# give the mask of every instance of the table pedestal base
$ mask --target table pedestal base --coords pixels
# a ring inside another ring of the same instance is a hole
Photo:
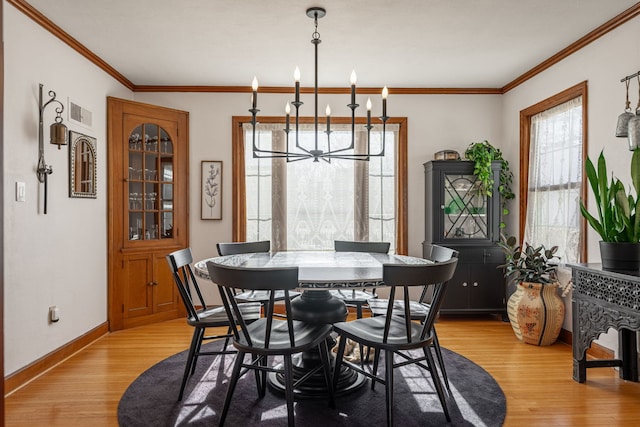
[[[320,323],[324,324],[345,321],[347,317],[348,311],[343,301],[332,297],[328,290],[311,290],[303,292],[301,296],[292,301],[292,311],[294,319],[312,323]],[[328,395],[323,371],[320,370],[294,389],[295,398],[310,399],[326,399]],[[366,378],[343,365],[340,374],[335,392],[336,396],[347,394],[359,389],[365,382]],[[301,378],[310,370],[322,364],[316,348],[293,357],[294,382]],[[268,378],[268,383],[273,390],[284,393],[285,389],[283,375],[278,373],[269,373]],[[336,341],[333,337],[328,337],[329,350],[333,347]],[[334,359],[331,352],[331,364],[334,365]]]
[[[294,399],[328,399],[328,393],[322,369],[294,389]],[[367,378],[343,365],[335,392],[335,396],[342,396],[354,392],[364,385]],[[285,391],[284,380],[284,376],[280,373],[268,373],[268,383],[271,389],[284,395]],[[303,360],[305,355],[294,357],[294,382],[303,376],[308,372],[308,367]],[[334,365],[332,357],[332,366]]]
[[[301,296],[292,300],[291,303],[293,318],[299,320],[311,323],[331,324],[337,322],[341,322],[346,320],[348,313],[345,303],[341,300],[334,298],[328,290],[305,290]]]

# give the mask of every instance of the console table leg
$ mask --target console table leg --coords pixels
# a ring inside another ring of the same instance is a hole
[[[573,328],[572,341],[573,363],[573,378],[576,382],[583,383],[586,381],[586,350],[581,350],[579,331],[580,325],[579,321],[580,307],[575,298],[572,302],[572,314]]]
[[[620,378],[631,381],[638,381],[638,364],[637,341],[636,332],[623,328],[619,330],[619,351],[622,364],[620,374]]]
[[[573,361],[573,378],[576,382],[583,383],[586,381],[586,365],[585,360],[578,360],[574,358]]]

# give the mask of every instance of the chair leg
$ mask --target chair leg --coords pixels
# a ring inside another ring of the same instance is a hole
[[[267,372],[264,370],[259,371],[261,372],[256,371],[256,373],[259,373],[260,377],[260,386],[261,388],[259,393],[260,397],[264,397],[266,394],[267,376]],[[266,367],[268,363],[268,359],[266,355],[260,357],[259,363],[261,367]]]
[[[394,384],[393,365],[394,353],[390,350],[385,350],[385,387],[386,399],[387,421],[387,427],[393,427],[393,402]]]
[[[288,418],[288,427],[295,427],[294,412],[294,406],[293,375],[293,367],[291,355],[289,354],[284,356],[284,368],[285,390],[286,402],[287,406]]]
[[[429,348],[425,353],[427,360],[427,365],[429,368],[433,382],[435,387],[445,415],[447,421],[450,423],[451,419],[446,399],[446,396],[439,376],[437,372],[434,359]]]
[[[340,368],[343,360],[344,352],[346,344],[346,337],[340,336],[338,348],[335,359],[333,379],[333,389],[336,391],[337,387],[340,374]]]
[[[245,353],[238,351],[234,364],[231,377],[229,383],[225,400],[222,411],[220,417],[219,426],[222,427],[226,419],[235,388],[235,387],[240,376],[241,369],[245,355]]]
[[[374,360],[373,364],[372,373],[375,376],[377,376],[377,372],[379,364],[379,360],[381,351],[381,349],[376,349],[378,350],[374,352]],[[372,390],[376,389],[375,388],[376,381],[372,380],[371,389]]]
[[[227,348],[229,343],[232,336],[232,329],[230,325],[227,331],[227,337],[225,337],[225,343],[224,341],[223,351],[227,351]]]
[[[258,397],[263,398],[264,396],[262,392],[262,382],[260,372],[260,370],[256,369],[253,370],[253,371],[255,379],[257,392],[258,392]],[[251,359],[252,365],[256,365],[257,366],[261,364],[261,362],[259,358],[260,357],[255,354],[251,354]]]
[[[205,328],[196,328],[199,332],[199,336],[197,340],[195,351],[193,357],[193,362],[191,368],[191,375],[193,375],[195,371],[196,366],[204,336],[205,332]]]
[[[438,338],[435,328],[433,328],[433,347],[435,351],[438,364],[440,366],[440,370],[443,377],[445,386],[450,395],[451,393],[450,386],[442,354],[441,349]]]
[[[186,384],[188,378],[192,370],[192,366],[196,364],[194,362],[198,341],[200,336],[199,329],[201,328],[195,328],[193,333],[191,342],[186,362],[182,381],[181,386],[179,393],[178,401],[182,401],[183,394]]]
[[[360,365],[363,370],[364,368],[365,358],[364,351],[364,347],[362,343],[359,343],[360,359]],[[362,304],[358,303],[356,303],[356,311],[357,319],[361,319],[363,316]]]
[[[335,404],[333,384],[331,376],[331,370],[329,354],[329,349],[328,344],[326,339],[320,343],[319,347],[319,351],[323,368],[325,379],[326,385],[328,390],[329,398],[329,404],[331,408],[335,408]]]

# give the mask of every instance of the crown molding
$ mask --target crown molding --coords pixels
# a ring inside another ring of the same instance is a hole
[[[63,42],[93,63],[109,75],[131,90],[134,90],[135,85],[123,75],[77,40],[63,30],[32,6],[24,0],[7,0],[7,2],[23,13]]]
[[[221,93],[252,93],[251,86],[165,86],[143,85],[136,85],[133,92],[198,92]],[[443,94],[447,95],[452,94],[502,94],[502,89],[498,88],[389,88],[389,93],[396,95],[424,95]],[[294,93],[294,89],[290,87],[266,86],[260,86],[260,93],[278,93],[283,94]],[[342,88],[330,87],[318,88],[318,93],[323,94],[350,94],[350,88],[346,87]],[[380,94],[383,88],[373,87],[358,87],[358,94]],[[299,92],[313,94],[315,89],[310,87],[301,87]]]
[[[625,11],[603,24],[565,48],[520,76],[509,83],[502,88],[502,93],[506,93],[549,68],[603,36],[632,19],[640,14],[640,1]]]

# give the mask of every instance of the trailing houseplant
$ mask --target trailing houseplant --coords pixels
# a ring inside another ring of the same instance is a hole
[[[587,210],[583,200],[580,204],[580,211],[589,224],[601,237],[600,247],[602,260],[604,268],[627,270],[639,270],[640,260],[640,148],[634,150],[631,162],[631,179],[635,192],[635,197],[631,190],[627,193],[625,186],[619,179],[613,176],[609,178],[607,170],[606,160],[601,150],[597,163],[597,169],[588,157],[585,168],[588,180],[593,193],[597,211],[597,218]]]
[[[558,247],[554,246],[548,249],[542,245],[534,247],[525,242],[524,246],[518,245],[515,236],[506,237],[502,235],[499,244],[505,254],[506,264],[499,266],[504,269],[506,277],[517,284],[516,291],[510,296],[507,306],[507,313],[512,327],[517,338],[525,343],[537,345],[550,345],[556,341],[563,323],[565,310],[564,303],[558,294],[558,288],[557,263],[560,259],[556,254]]]
[[[502,229],[506,226],[502,219],[504,215],[508,215],[509,211],[507,207],[508,201],[516,197],[511,188],[513,177],[508,161],[504,159],[500,150],[492,145],[486,140],[483,141],[471,143],[465,152],[465,158],[474,161],[474,174],[480,182],[480,191],[481,195],[485,195],[492,196],[492,191],[494,182],[491,165],[493,161],[501,161],[500,180],[498,187],[501,203],[500,228]]]

